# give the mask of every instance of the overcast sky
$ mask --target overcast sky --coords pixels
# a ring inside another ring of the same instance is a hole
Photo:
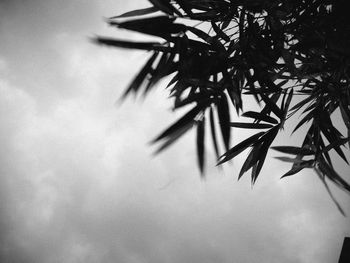
[[[113,49],[94,45],[89,39],[96,34],[123,37],[125,32],[108,29],[103,19],[135,8],[148,6],[147,1],[135,0],[126,1],[40,0],[2,0],[0,6],[0,251],[0,262],[49,263],[53,262],[184,263],[278,262],[323,263],[337,262],[344,236],[350,236],[350,220],[339,213],[323,186],[311,170],[283,180],[278,179],[290,167],[270,159],[252,190],[248,174],[237,183],[237,173],[243,157],[222,171],[215,169],[213,156],[210,152],[206,180],[200,180],[196,164],[193,133],[188,135],[172,148],[157,157],[152,156],[154,148],[147,144],[154,136],[175,119],[165,92],[160,89],[154,92],[144,102],[130,99],[119,107],[115,103],[137,69],[147,59],[147,54]],[[349,195],[332,188],[346,213],[350,216]],[[339,166],[343,174],[350,175],[350,168]],[[287,133],[278,140],[291,142]],[[235,133],[234,143],[245,136]]]

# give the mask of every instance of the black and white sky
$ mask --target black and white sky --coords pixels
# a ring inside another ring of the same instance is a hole
[[[149,54],[108,48],[95,45],[89,39],[97,34],[124,38],[126,32],[109,29],[102,19],[150,4],[145,0],[115,1],[109,0],[1,0],[0,5],[0,248],[0,262],[19,263],[99,262],[136,263],[202,263],[261,262],[326,263],[337,262],[344,236],[350,236],[350,219],[341,215],[329,197],[323,185],[311,170],[280,181],[279,176],[290,167],[270,158],[256,184],[252,189],[248,175],[237,183],[237,172],[244,156],[221,171],[216,169],[213,154],[209,151],[207,177],[201,181],[196,165],[194,137],[191,133],[169,150],[156,157],[152,155],[154,148],[147,144],[154,136],[175,119],[168,96],[160,87],[144,100],[137,101],[130,99],[121,105],[115,103],[135,72],[144,62]],[[349,195],[332,187],[334,193],[346,212],[350,216]],[[279,138],[279,142],[296,143],[287,132]],[[347,177],[350,173],[350,169],[339,162],[340,171]],[[238,142],[245,134],[235,133],[232,142]]]

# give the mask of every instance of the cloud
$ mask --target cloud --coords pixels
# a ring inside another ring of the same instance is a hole
[[[349,222],[336,215],[318,220],[329,208],[321,204],[328,203],[330,208],[335,209],[322,192],[313,197],[309,195],[307,187],[300,187],[303,181],[280,184],[275,178],[262,179],[253,191],[249,190],[249,180],[238,183],[234,182],[231,175],[218,178],[215,171],[210,170],[208,182],[200,182],[193,161],[194,157],[192,149],[186,146],[194,139],[188,136],[177,146],[155,159],[150,159],[148,147],[144,145],[149,135],[153,134],[158,121],[149,116],[156,116],[159,108],[149,101],[138,107],[142,110],[133,114],[135,119],[129,124],[118,125],[125,115],[129,116],[130,103],[117,111],[112,108],[108,111],[93,103],[94,92],[83,94],[81,98],[61,100],[48,115],[37,111],[35,99],[22,91],[2,82],[2,112],[8,112],[2,118],[2,184],[1,229],[2,259],[17,262],[24,260],[28,262],[180,262],[233,262],[261,262],[262,255],[269,262],[318,262],[335,257],[340,237]],[[325,240],[309,247],[300,244],[300,240],[307,240],[308,245],[321,237]],[[333,244],[332,253],[325,250],[331,240]],[[306,198],[311,201],[310,206],[302,202]],[[322,259],[316,255],[323,250]],[[81,105],[88,102],[90,107]]]
[[[289,168],[271,161],[252,191],[248,176],[236,183],[237,163],[219,173],[213,166],[214,161],[208,164],[207,180],[200,181],[196,167],[193,134],[189,134],[176,145],[160,156],[152,157],[154,148],[146,144],[164,127],[174,120],[174,116],[169,110],[171,106],[164,91],[156,91],[140,104],[129,100],[119,107],[114,107],[116,99],[147,55],[95,46],[85,38],[90,27],[99,28],[87,18],[99,16],[98,10],[106,10],[108,4],[92,3],[82,6],[76,1],[55,13],[60,5],[54,1],[27,1],[23,6],[14,0],[4,26],[6,41],[1,45],[9,52],[0,59],[0,127],[0,262],[7,262],[167,262],[172,263],[187,262],[328,262],[336,260],[343,236],[348,234],[349,220],[338,214],[319,181],[310,173],[279,181],[280,170]],[[37,27],[42,19],[48,19],[53,15],[53,24],[43,29]],[[43,10],[41,19],[23,11],[27,10]],[[71,15],[82,8],[81,20]],[[337,192],[337,196],[347,204],[349,198]],[[10,27],[23,35],[11,37]],[[17,21],[23,14],[25,23]],[[239,138],[245,134],[234,134]]]

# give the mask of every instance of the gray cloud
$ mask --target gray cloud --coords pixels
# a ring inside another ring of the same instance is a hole
[[[176,146],[154,159],[151,154],[154,149],[146,143],[174,118],[164,92],[156,91],[142,103],[135,104],[131,99],[116,109],[114,103],[134,72],[145,58],[145,54],[120,51],[95,46],[87,41],[86,36],[99,30],[108,33],[101,25],[100,17],[109,12],[113,3],[113,8],[129,8],[120,2],[108,1],[104,4],[91,2],[24,1],[13,1],[2,4],[8,10],[1,19],[1,33],[6,41],[1,43],[0,68],[0,142],[0,262],[7,262],[176,262],[336,262],[343,237],[349,234],[350,221],[339,214],[321,184],[311,171],[285,180],[277,180],[281,173],[288,168],[275,161],[270,162],[252,191],[248,176],[237,183],[238,162],[220,172],[213,167],[214,161],[211,155],[206,181],[200,181],[195,164],[193,134],[185,137]],[[346,211],[350,213],[348,196],[335,190]],[[41,21],[53,21],[42,29]],[[234,134],[239,138],[245,134]],[[79,16],[74,16],[79,9]]]

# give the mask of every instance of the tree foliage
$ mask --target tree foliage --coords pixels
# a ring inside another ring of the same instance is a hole
[[[150,57],[126,90],[123,97],[133,93],[148,93],[162,78],[171,77],[167,88],[173,100],[175,109],[191,107],[189,111],[154,139],[153,143],[160,143],[159,151],[165,149],[192,128],[196,128],[198,165],[203,174],[205,159],[205,135],[210,134],[219,164],[227,162],[245,150],[251,149],[239,173],[239,178],[250,169],[252,184],[256,181],[263,166],[268,150],[272,149],[285,154],[277,159],[291,163],[291,169],[281,177],[295,174],[306,168],[313,168],[326,185],[326,178],[345,191],[350,192],[350,185],[334,169],[330,152],[332,149],[347,163],[344,149],[350,142],[350,21],[347,14],[346,1],[312,0],[150,0],[150,7],[132,11],[110,18],[108,22],[113,27],[134,31],[156,37],[153,42],[136,42],[120,39],[101,37],[95,38],[98,43],[120,48],[137,49],[151,52]],[[303,142],[300,146],[271,146],[278,133],[283,129],[285,122],[297,113],[302,116],[292,132],[304,126],[306,130]],[[234,146],[230,144],[231,133],[233,129],[261,130]],[[243,111],[244,96],[253,96],[260,107],[259,111]],[[235,115],[249,118],[249,122],[231,122]],[[340,113],[342,119],[335,122],[333,116],[336,112]],[[341,131],[341,126],[345,126],[345,136]]]

